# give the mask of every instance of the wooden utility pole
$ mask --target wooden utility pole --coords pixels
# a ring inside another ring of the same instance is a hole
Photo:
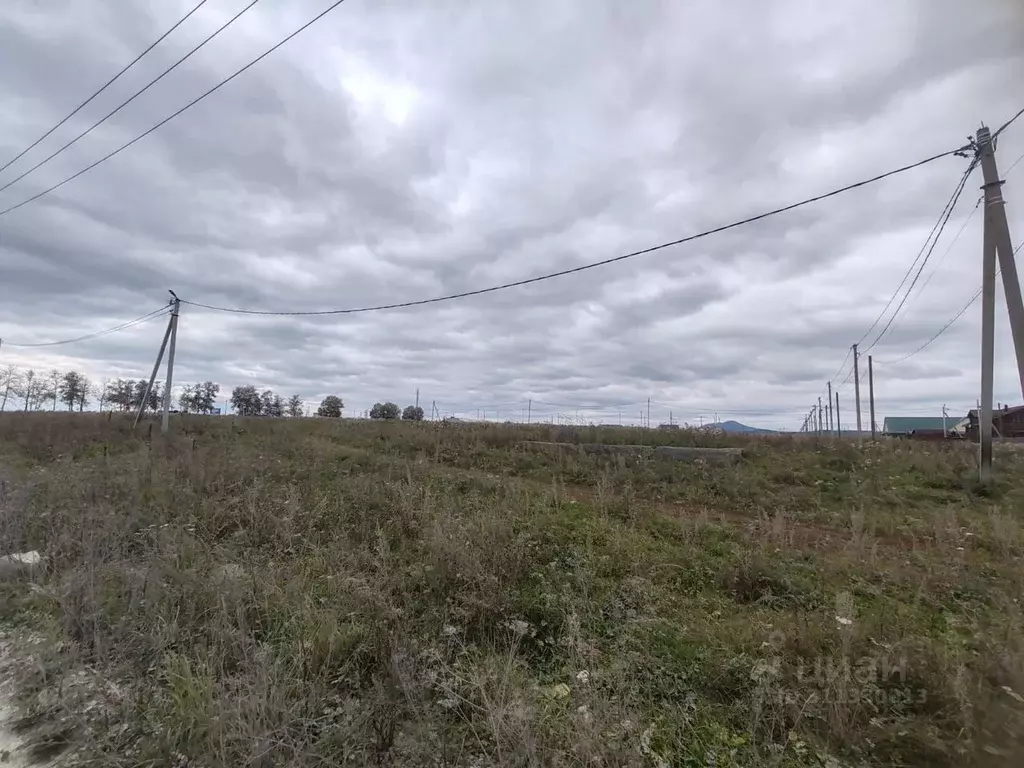
[[[859,438],[862,428],[860,391],[859,374],[859,367],[858,363],[859,359],[858,345],[854,343],[853,348],[853,365],[854,385],[855,399],[856,421],[856,426]]]
[[[875,403],[873,381],[873,360],[871,355],[868,355],[868,362],[869,406],[869,414],[872,440],[876,439]]]
[[[169,413],[172,394],[174,360],[176,345],[176,338],[180,305],[180,300],[172,293],[174,299],[171,310],[170,327],[170,337],[168,351],[168,360],[163,405],[163,412],[161,428],[161,434],[167,435],[169,430]]]
[[[1000,179],[995,157],[995,146],[989,128],[983,127],[978,130],[976,138],[978,156],[984,176],[985,216],[985,236],[992,238],[992,248],[997,254],[1018,368],[1018,379],[1024,396],[1024,307],[1005,208],[1005,201],[1002,194],[1002,187],[1005,182]],[[986,405],[983,396],[982,408]],[[983,287],[984,283],[984,268],[983,264]]]

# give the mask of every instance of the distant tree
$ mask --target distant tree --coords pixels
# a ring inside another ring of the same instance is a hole
[[[219,385],[211,381],[207,381],[184,387],[179,397],[179,405],[182,411],[195,413],[210,414],[214,412],[216,405],[216,398],[219,391]]]
[[[200,413],[208,414],[212,414],[216,408],[216,403],[220,388],[219,384],[212,381],[207,380],[200,385],[196,384],[196,405]]]
[[[80,386],[77,400],[78,412],[81,413],[88,401],[94,389],[94,387],[90,380],[83,374],[79,374],[79,380]]]
[[[131,410],[134,402],[135,388],[134,380],[119,378],[109,384],[106,400],[114,407],[123,412]]]
[[[90,392],[98,401],[98,409],[101,413],[106,403],[109,390],[109,382],[106,378],[100,382],[92,385]]]
[[[2,400],[0,400],[0,412],[4,411],[10,395],[12,391],[16,393],[20,382],[20,373],[18,367],[14,365],[8,365],[0,370],[0,388],[2,388]]]
[[[297,418],[303,416],[303,402],[298,393],[290,397],[287,403],[286,412],[289,417]]]
[[[402,411],[402,419],[407,420],[422,421],[424,418],[424,412],[422,407],[414,405],[409,405]]]
[[[147,380],[140,379],[138,380],[126,380],[125,384],[126,396],[128,400],[128,407],[124,410],[135,410],[139,408],[146,396]],[[146,408],[151,411],[161,410],[163,405],[163,400],[161,396],[161,388],[158,382],[154,382],[153,387],[149,392],[149,396],[146,402]]]
[[[399,406],[391,402],[387,402],[382,404],[378,402],[374,404],[370,411],[370,419],[394,420],[399,418],[401,412]]]
[[[140,380],[131,380],[132,395],[131,400],[131,409],[137,409],[142,404],[143,400],[147,398],[146,392],[148,383],[146,380],[138,379]],[[147,402],[147,407],[149,406],[149,402]]]
[[[272,390],[268,389],[261,394],[262,411],[262,415],[270,417],[283,417],[285,410],[285,404],[281,396]]]
[[[317,416],[333,418],[340,418],[344,407],[343,401],[337,395],[329,395],[323,399],[317,411]]]
[[[196,401],[196,393],[194,385],[184,385],[180,393],[178,402],[180,412],[185,413],[198,412]]]
[[[262,409],[262,405],[259,394],[253,385],[241,385],[234,388],[232,392],[231,403],[236,413],[242,416],[253,416],[260,415]]]
[[[83,399],[89,383],[83,375],[75,371],[67,371],[61,378],[58,384],[58,393],[60,401],[67,406],[68,410],[72,411],[79,401]]]
[[[62,378],[62,374],[55,369],[48,374],[46,382],[46,397],[52,400],[52,406],[51,410],[55,412],[60,392]]]
[[[23,399],[23,410],[28,411],[41,390],[41,385],[35,372],[33,369],[28,369],[24,374],[17,382],[17,388],[14,393]]]

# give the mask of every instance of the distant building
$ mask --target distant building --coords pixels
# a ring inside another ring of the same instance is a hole
[[[992,433],[994,437],[1007,439],[1024,440],[1024,405],[1020,406],[1004,406],[1000,409],[993,409]],[[966,418],[966,435],[972,442],[979,442],[979,418],[977,409],[971,409]]]
[[[938,416],[939,417],[885,417],[883,424],[882,432],[884,436],[894,437],[924,439],[940,439],[946,436],[958,421],[954,418]]]

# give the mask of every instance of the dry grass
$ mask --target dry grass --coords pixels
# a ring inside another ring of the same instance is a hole
[[[1019,765],[1024,754],[1024,640],[1022,636],[1024,456],[1001,456],[997,488],[981,496],[973,486],[973,457],[963,446],[895,443],[864,446],[779,438],[747,440],[624,430],[534,428],[182,417],[166,442],[116,416],[1,414],[0,449],[7,475],[0,533],[4,550],[39,549],[47,561],[35,583],[0,582],[0,605],[8,622],[35,640],[22,675],[23,705],[41,747],[88,765],[680,766]],[[746,445],[749,458],[733,468],[580,456],[548,456],[515,450],[522,439]]]

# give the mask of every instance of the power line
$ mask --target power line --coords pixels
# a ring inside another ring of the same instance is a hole
[[[369,312],[419,306],[485,294],[577,273],[693,241],[761,220],[808,205],[916,168],[961,151],[963,148],[948,151],[841,188],[734,222],[665,243],[588,264],[535,277],[484,288],[437,297],[390,304],[356,308],[309,311],[272,311],[222,307],[181,299],[182,303],[208,310],[248,315],[281,316],[337,315]]]
[[[76,173],[32,196],[18,203],[0,211],[0,216],[7,214],[48,194],[76,179],[125,150],[163,126],[203,100],[233,80],[339,6],[345,0],[336,0],[330,6],[305,24],[294,31],[256,58],[166,118],[162,120],[138,136],[122,145]]]
[[[162,306],[156,310],[134,319],[104,330],[73,338],[49,342],[27,343],[14,343],[3,340],[3,346],[22,348],[29,348],[55,346],[84,341],[110,334],[119,331],[150,321],[169,312],[169,306]]]
[[[921,289],[916,293],[915,298],[919,298],[924,292],[931,281],[938,272],[940,268],[965,230],[967,226],[974,216],[983,201],[983,196],[978,198],[976,204],[966,218],[954,237],[950,242],[942,256],[923,284]]]
[[[883,337],[890,328],[904,306],[934,250],[962,193],[968,179],[976,164],[972,162],[964,173],[952,198],[944,212],[944,216],[940,218],[938,229],[915,275],[903,297],[888,321],[865,351],[870,351]]]
[[[960,180],[954,190],[928,235],[924,243],[913,261],[909,266],[900,282],[883,308],[869,327],[856,343],[861,345],[882,320],[910,276],[914,268],[918,263],[928,245],[938,228],[943,217],[959,190],[963,180]]]
[[[65,151],[121,110],[152,87],[236,21],[260,0],[252,0],[231,18],[147,84],[100,119],[42,160],[12,180],[0,187],[0,192],[4,191]]]
[[[946,323],[941,329],[922,345],[910,353],[893,361],[875,361],[884,365],[893,365],[904,361],[914,356],[929,346],[936,340],[958,320],[974,303],[981,295],[983,289],[979,289],[974,295],[957,314]],[[1020,251],[1024,243],[1023,241],[1014,251],[1014,257]],[[998,276],[1001,270],[997,270],[996,275]]]
[[[1003,173],[1005,175],[1012,171],[1014,167],[1020,163],[1024,158],[1024,154],[1020,155]]]
[[[1008,120],[997,130],[991,135],[993,140],[999,136],[1003,131],[1024,114],[1024,108],[1023,108]]]
[[[835,379],[837,379],[844,369],[846,364],[849,360],[852,353],[852,347],[850,347],[847,352],[847,354],[842,363],[838,371],[829,381],[834,383]]]
[[[47,138],[92,101],[137,63],[205,4],[207,0],[201,0],[198,4],[194,7],[141,53],[90,96],[45,133],[0,168],[1,173]]]

